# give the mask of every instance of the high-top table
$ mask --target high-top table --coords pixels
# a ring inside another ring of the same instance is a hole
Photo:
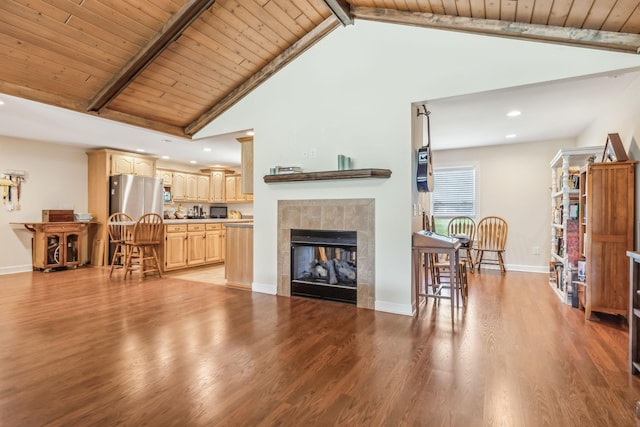
[[[460,261],[459,256],[460,240],[456,238],[440,235],[434,232],[422,230],[412,233],[412,257],[414,273],[414,286],[416,301],[415,316],[419,315],[420,297],[439,299],[442,298],[451,300],[451,313],[453,320],[455,305],[459,305],[462,298],[460,276],[458,270]],[[429,254],[436,255],[443,254],[448,255],[450,274],[448,283],[435,282],[435,268],[433,256],[424,256]],[[422,289],[422,279],[421,268],[424,264],[424,289]],[[431,282],[431,290],[429,286],[429,278]],[[446,294],[445,290],[449,290],[449,295]]]

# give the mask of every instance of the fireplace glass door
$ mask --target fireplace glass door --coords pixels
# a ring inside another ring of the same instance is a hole
[[[357,233],[353,231],[307,230],[296,230],[291,230],[291,294],[345,302],[356,304],[357,300]]]

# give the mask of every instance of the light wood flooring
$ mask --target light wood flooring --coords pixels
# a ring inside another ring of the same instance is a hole
[[[636,426],[635,403],[640,397],[640,379],[627,373],[627,332],[615,318],[596,322],[585,321],[582,312],[560,304],[542,274],[484,272],[470,276],[469,306],[458,310],[452,323],[449,302],[429,303],[417,318],[361,309],[349,305],[308,299],[279,297],[172,277],[134,280],[108,279],[108,269],[83,268],[49,273],[32,272],[0,276],[0,426],[166,426]]]
[[[192,268],[165,273],[167,276],[175,278],[213,284],[220,285],[227,285],[227,281],[225,278],[225,268],[224,264],[219,264],[217,265],[198,268]]]

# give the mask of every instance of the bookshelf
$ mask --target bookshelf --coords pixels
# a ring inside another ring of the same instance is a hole
[[[572,288],[572,272],[577,271],[577,263],[581,255],[580,242],[580,188],[583,184],[580,179],[580,168],[588,163],[591,156],[598,158],[602,155],[603,147],[598,146],[594,147],[580,147],[561,149],[550,162],[551,174],[551,188],[550,203],[551,211],[550,234],[551,242],[550,246],[549,269],[550,273],[549,284],[564,304],[571,304]]]

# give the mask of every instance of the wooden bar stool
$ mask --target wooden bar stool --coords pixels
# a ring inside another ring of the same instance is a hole
[[[114,268],[124,268],[126,257],[126,248],[125,241],[127,240],[128,224],[134,221],[128,214],[121,212],[111,214],[108,219],[107,224],[109,237],[112,244],[115,244],[113,255],[111,259],[111,264],[109,276],[111,278]]]
[[[147,273],[157,272],[161,278],[162,276],[161,267],[157,253],[157,249],[162,242],[163,226],[163,219],[159,214],[151,213],[142,215],[135,224],[131,235],[131,239],[125,241],[126,250],[125,277],[134,271],[134,266],[137,265],[139,272],[139,280],[142,280]]]

